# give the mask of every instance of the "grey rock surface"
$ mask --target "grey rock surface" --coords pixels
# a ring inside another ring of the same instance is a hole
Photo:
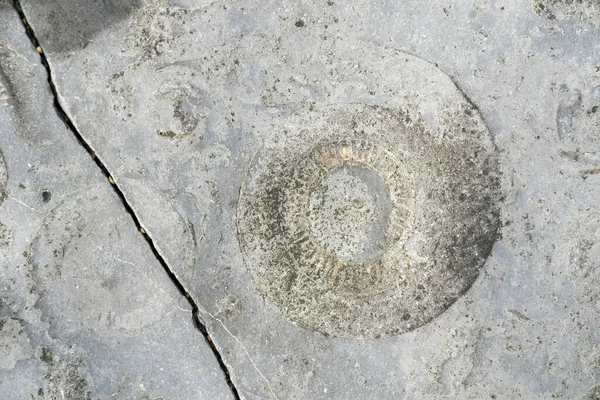
[[[60,101],[80,133],[104,162],[172,271],[200,307],[199,314],[217,346],[242,398],[310,399],[535,398],[587,399],[597,397],[600,380],[600,26],[597,1],[468,1],[392,2],[354,1],[255,2],[162,0],[129,3],[121,9],[101,9],[95,19],[85,5],[66,0],[45,2],[23,1],[24,11],[49,60]],[[370,140],[406,163],[399,162],[409,173],[391,185],[378,169],[365,180],[365,157],[340,172],[327,165],[308,189],[298,180],[297,192],[284,174],[315,145],[334,138],[338,148],[355,155],[357,139]],[[373,218],[387,219],[395,186],[423,201],[405,203],[408,215],[422,215],[414,224],[401,222],[397,250],[407,256],[406,291],[378,283],[399,284],[387,267],[359,269],[369,259],[383,259],[388,252],[387,229],[378,240],[351,205],[366,203]],[[280,250],[278,241],[288,242],[297,222],[314,226],[307,238],[334,260],[343,260],[344,280],[312,280],[310,267],[328,264],[309,253]],[[371,307],[376,298],[390,294],[391,298],[414,298],[414,303],[363,315],[343,306]],[[417,138],[436,151],[404,154],[406,141]],[[251,225],[269,209],[282,211],[271,226]],[[379,108],[405,120],[392,126],[381,123]],[[51,219],[52,232],[63,232],[60,220]],[[272,185],[251,183],[274,174]],[[487,182],[478,172],[492,164]],[[333,122],[331,109],[348,116]],[[457,272],[455,276],[447,260],[457,260]],[[134,312],[113,324],[140,317]],[[280,257],[281,276],[273,269]],[[496,218],[502,225],[495,239]],[[351,145],[337,145],[351,137]],[[86,28],[78,28],[82,15]],[[459,165],[471,161],[472,169]]]
[[[189,304],[173,284],[154,255],[107,179],[59,117],[54,107],[46,72],[13,6],[0,2],[0,370],[0,398],[4,400],[41,399],[230,399],[232,395],[221,369],[210,348],[194,325]]]

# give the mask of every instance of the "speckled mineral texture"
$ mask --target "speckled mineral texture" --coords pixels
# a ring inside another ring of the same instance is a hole
[[[194,325],[189,307],[154,256],[106,178],[56,113],[46,74],[17,14],[11,5],[0,2],[0,398],[4,400],[49,399],[228,399],[232,397],[223,374],[210,349]]]
[[[600,36],[596,1],[337,1],[263,2],[150,0],[97,10],[69,0],[23,1],[24,10],[49,60],[60,101],[77,128],[109,170],[171,269],[193,298],[242,398],[306,399],[541,398],[591,399],[597,394],[600,381]],[[48,216],[56,231],[61,231],[61,222]]]

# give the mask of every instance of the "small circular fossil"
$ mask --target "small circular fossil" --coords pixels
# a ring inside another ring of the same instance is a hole
[[[357,103],[315,104],[278,121],[250,162],[241,188],[237,211],[237,233],[246,264],[253,276],[257,292],[291,321],[305,328],[338,337],[357,338],[378,338],[405,333],[431,321],[454,303],[472,285],[491,250],[499,230],[499,172],[497,154],[488,131],[475,108],[439,70],[427,66],[438,75],[443,87],[437,94],[434,89],[420,97],[414,96],[390,105]],[[433,96],[440,101],[428,101],[427,96]]]

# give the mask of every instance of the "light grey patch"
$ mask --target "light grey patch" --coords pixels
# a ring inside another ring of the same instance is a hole
[[[103,331],[132,331],[141,329],[159,320],[172,305],[156,297],[140,298],[141,287],[146,286],[151,291],[153,287],[148,285],[147,277],[133,255],[128,254],[127,244],[121,236],[120,220],[113,216],[113,210],[123,208],[117,197],[95,185],[84,193],[75,195],[61,203],[46,217],[38,234],[33,241],[31,262],[33,266],[37,289],[40,295],[39,304],[49,322],[64,335],[82,329],[95,329]]]
[[[70,399],[87,400],[91,399],[91,393],[88,382],[82,376],[82,366],[80,361],[73,359],[62,359],[45,378],[47,395],[51,399],[57,399],[66,400]]]
[[[170,197],[141,180],[129,178],[117,178],[117,182],[123,190],[128,200],[145,229],[151,236],[157,249],[165,259],[169,265],[178,265],[182,267],[179,271],[183,271],[186,275],[182,278],[189,279],[196,259],[196,248],[194,242],[194,236],[191,226],[181,213]]]
[[[134,55],[137,59],[137,63],[143,63],[160,59],[164,54],[172,58],[171,51],[177,47],[178,40],[189,34],[189,30],[183,27],[187,21],[188,10],[183,8],[170,7],[168,1],[160,0],[149,6],[140,8],[133,15],[133,22],[130,26],[130,31],[124,41],[126,53]]]
[[[556,119],[557,133],[559,138],[563,139],[569,136],[573,132],[574,120],[581,115],[582,109],[582,96],[580,91],[576,89],[572,90],[563,85],[560,89],[561,93],[559,105],[557,110]]]
[[[440,386],[441,393],[443,396],[454,397],[460,390],[473,367],[473,361],[472,356],[473,349],[467,349],[456,356],[445,361],[441,366],[438,379]]]
[[[0,105],[3,106],[9,105],[8,104],[8,100],[10,97],[7,89],[4,84],[0,81]]]
[[[237,297],[231,296],[225,296],[217,301],[218,312],[216,316],[221,319],[227,320],[232,319],[238,316],[242,311],[242,305],[241,301]]]
[[[392,205],[387,187],[377,172],[362,164],[357,164],[351,162],[342,164],[327,171],[322,177],[321,182],[317,182],[311,194],[309,204],[309,224],[310,232],[316,241],[326,250],[341,259],[363,261],[381,256],[385,250],[385,238],[392,212]]]
[[[248,266],[254,277],[257,291],[280,310],[286,318],[307,328],[328,335],[359,338],[375,338],[400,334],[421,326],[439,315],[470,287],[490,252],[499,230],[499,182],[498,161],[487,130],[472,107],[466,103],[440,110],[443,138],[432,132],[425,121],[399,108],[359,105],[315,106],[290,118],[273,131],[251,163],[241,190],[237,212],[238,237]]]
[[[28,337],[20,321],[15,318],[0,318],[0,370],[8,371],[14,368],[18,361],[28,359],[34,354]]]
[[[566,267],[566,271],[570,282],[582,289],[580,293],[575,294],[574,297],[581,311],[589,307],[593,309],[597,312],[598,302],[600,298],[600,287],[597,283],[600,278],[600,270],[598,262],[600,259],[600,209],[597,207],[590,207],[586,209],[587,216],[587,220],[583,222],[579,221],[573,224],[567,231],[567,235],[570,239],[570,247],[567,252],[568,260]],[[597,328],[589,328],[593,331],[597,331]]]
[[[277,358],[280,368],[278,372],[275,376],[272,384],[274,392],[281,398],[285,398],[290,392],[290,388],[293,388],[293,393],[295,393],[297,398],[306,398],[307,391],[316,378],[316,373],[313,364],[313,359],[299,357],[293,354],[286,354]]]
[[[223,169],[229,166],[232,157],[231,151],[227,146],[216,143],[208,146],[202,149],[202,152],[197,155],[193,160],[195,169],[204,172],[214,170],[219,168]]]
[[[116,115],[120,116],[122,121],[126,121],[134,116],[132,107],[134,87],[124,79],[125,71],[121,71],[121,72],[113,74],[108,80],[107,88],[111,94],[112,108]]]
[[[0,149],[0,205],[2,205],[3,201],[6,199],[7,195],[8,173],[8,172],[2,151]]]

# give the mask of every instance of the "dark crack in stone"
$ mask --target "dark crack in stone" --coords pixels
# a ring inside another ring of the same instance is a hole
[[[426,324],[453,304],[474,282],[496,239],[499,227],[499,172],[495,149],[488,132],[475,109],[466,102],[441,110],[443,137],[433,131],[427,123],[404,109],[356,104],[317,106],[293,116],[272,132],[249,165],[238,203],[238,235],[247,265],[253,274],[258,292],[288,319],[304,327],[327,335],[356,338],[379,338],[404,333]]]

